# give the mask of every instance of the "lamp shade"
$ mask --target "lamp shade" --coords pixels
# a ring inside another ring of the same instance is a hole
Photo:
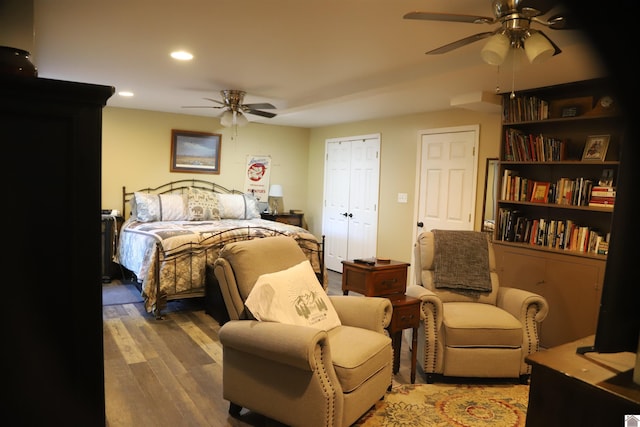
[[[504,34],[499,33],[491,36],[481,51],[481,58],[487,63],[491,65],[501,65],[509,51],[511,43],[508,37]]]
[[[269,195],[269,197],[283,197],[283,190],[282,185],[274,184],[270,186]]]
[[[541,34],[536,32],[527,37],[524,43],[524,47],[525,53],[530,63],[534,64],[543,62],[555,54],[555,50],[551,43]]]

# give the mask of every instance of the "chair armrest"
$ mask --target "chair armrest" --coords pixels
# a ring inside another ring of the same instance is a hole
[[[389,325],[391,320],[393,307],[389,299],[380,297],[339,296],[333,295],[329,297],[343,325],[363,328],[381,333],[385,333],[385,328]]]
[[[219,337],[222,345],[253,356],[278,362],[303,370],[312,371],[316,370],[316,361],[314,357],[316,347],[328,345],[327,341],[328,337],[326,332],[315,328],[272,322],[264,322],[249,320],[231,320],[223,325],[219,331]]]
[[[501,286],[498,291],[496,305],[505,310],[517,318],[525,325],[528,317],[537,322],[543,321],[546,317],[548,313],[548,304],[545,298],[540,295],[521,289]]]
[[[427,320],[425,327],[430,326],[434,331],[438,331],[442,323],[442,318],[443,308],[441,299],[433,292],[419,285],[408,285],[405,294],[412,297],[417,298],[422,300],[421,307],[421,320]]]

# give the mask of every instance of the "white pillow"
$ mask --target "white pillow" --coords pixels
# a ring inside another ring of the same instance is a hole
[[[188,194],[188,221],[215,220],[220,220],[220,216],[218,198],[216,194],[210,191],[190,187]]]
[[[136,219],[141,222],[164,221],[176,221],[187,220],[187,203],[186,196],[182,194],[166,194],[158,195],[139,192],[134,192],[134,203],[135,209],[131,209],[136,214]]]
[[[260,218],[260,214],[257,201],[252,195],[244,194],[229,194],[217,193],[220,213],[220,217],[224,219],[245,219]]]
[[[326,293],[320,284],[309,261],[306,260],[288,269],[273,273],[260,275],[244,304],[258,321],[268,321],[312,327],[327,331],[342,324]]]

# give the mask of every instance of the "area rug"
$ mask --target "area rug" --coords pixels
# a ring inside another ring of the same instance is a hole
[[[427,427],[436,426],[482,427],[486,426],[515,427],[525,426],[529,389],[529,385],[511,384],[469,385],[435,384],[409,384],[393,387],[380,402],[353,425],[363,427]]]
[[[142,302],[143,298],[141,297],[140,292],[134,284],[106,284],[102,286],[102,298],[103,306],[125,304]]]

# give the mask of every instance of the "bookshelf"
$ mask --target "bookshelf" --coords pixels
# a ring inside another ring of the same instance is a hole
[[[541,344],[545,347],[559,345],[594,333],[595,329],[615,200],[615,187],[620,161],[623,123],[605,79],[595,79],[586,81],[522,91],[512,100],[508,94],[503,94],[503,118],[499,168],[500,176],[494,244],[501,266],[500,274],[508,285],[525,288],[545,296],[550,304],[550,314],[541,326]],[[592,201],[592,193],[600,195]]]

